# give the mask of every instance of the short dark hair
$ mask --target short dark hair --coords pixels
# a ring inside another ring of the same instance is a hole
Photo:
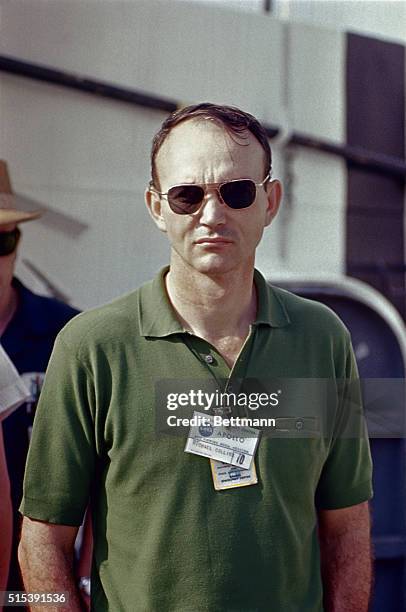
[[[267,134],[264,128],[254,116],[234,106],[218,105],[206,102],[185,107],[170,114],[163,123],[160,129],[155,136],[152,143],[151,156],[151,183],[156,188],[160,188],[156,167],[156,157],[162,145],[172,129],[177,125],[187,120],[197,119],[198,120],[204,119],[212,121],[221,127],[236,135],[240,135],[246,131],[250,131],[259,142],[263,149],[265,154],[265,174],[271,170],[272,160],[271,150]]]

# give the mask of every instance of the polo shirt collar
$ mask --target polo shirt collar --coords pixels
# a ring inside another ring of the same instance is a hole
[[[290,323],[290,319],[285,305],[280,297],[273,287],[267,283],[265,279],[259,271],[255,269],[254,272],[254,281],[257,289],[258,307],[256,319],[253,325],[265,324],[274,327],[284,327]]]
[[[169,270],[169,266],[165,266],[151,282],[142,287],[140,295],[139,308],[140,334],[146,337],[164,337],[181,333],[188,333],[176,316],[167,294],[165,284],[165,276]],[[254,325],[264,324],[273,327],[282,327],[289,324],[290,320],[285,306],[282,301],[258,270],[254,270],[254,281],[256,285],[258,297],[258,308],[257,315]]]
[[[157,337],[164,337],[174,334],[187,332],[186,331],[176,316],[168,298],[165,285],[165,276],[169,270],[169,266],[165,266],[155,277],[151,282],[142,287],[140,295],[139,310],[140,332],[142,336]]]

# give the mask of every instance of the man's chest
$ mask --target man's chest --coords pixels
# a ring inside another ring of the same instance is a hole
[[[316,482],[325,458],[326,447],[321,435],[323,419],[326,414],[325,389],[312,380],[282,378],[277,367],[273,367],[271,359],[250,359],[250,352],[244,353],[231,372],[220,355],[211,345],[201,342],[191,346],[176,337],[165,341],[144,342],[143,349],[129,346],[120,356],[104,357],[104,363],[113,368],[115,372],[95,372],[95,380],[107,382],[97,390],[96,425],[96,440],[100,456],[104,456],[111,478],[120,482],[132,464],[135,489],[139,490],[140,485],[161,476],[164,482],[170,482],[176,467],[182,459],[187,464],[192,460],[185,456],[184,450],[189,426],[181,424],[181,420],[191,418],[195,412],[207,414],[226,401],[235,406],[235,413],[239,416],[274,418],[272,429],[264,431],[259,447],[259,455],[275,476],[298,483],[306,475]],[[295,456],[295,470],[285,470]],[[210,471],[205,471],[206,477],[211,478]],[[138,469],[142,463],[143,473]]]
[[[224,360],[230,370],[232,369],[238,358],[247,340],[247,337],[233,336],[226,336],[219,338],[212,338],[208,339],[208,343],[216,349],[219,354]]]

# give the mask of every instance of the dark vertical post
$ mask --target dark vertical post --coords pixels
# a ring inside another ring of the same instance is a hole
[[[404,272],[405,254],[404,223],[405,186],[404,181],[395,177],[372,172],[366,168],[357,167],[348,162],[348,172],[346,240],[346,255],[347,273],[369,283],[386,295],[404,317],[406,313],[405,304],[405,276]],[[372,152],[405,159],[405,49],[403,45],[353,34],[347,34],[347,57],[346,72],[347,144],[362,147]]]

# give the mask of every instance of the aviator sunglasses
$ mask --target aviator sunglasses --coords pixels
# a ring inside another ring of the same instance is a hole
[[[219,183],[201,184],[182,184],[173,186],[165,193],[158,191],[150,182],[150,189],[156,192],[159,196],[167,198],[170,207],[173,212],[183,215],[195,213],[201,206],[208,188],[214,188],[217,192],[221,201],[230,208],[235,210],[247,208],[253,204],[256,198],[256,192],[258,187],[262,187],[271,177],[270,171],[261,183],[256,183],[251,179],[242,178]]]
[[[20,235],[20,231],[17,227],[14,230],[3,232],[0,231],[0,256],[5,256],[10,254],[14,252],[17,246]]]

